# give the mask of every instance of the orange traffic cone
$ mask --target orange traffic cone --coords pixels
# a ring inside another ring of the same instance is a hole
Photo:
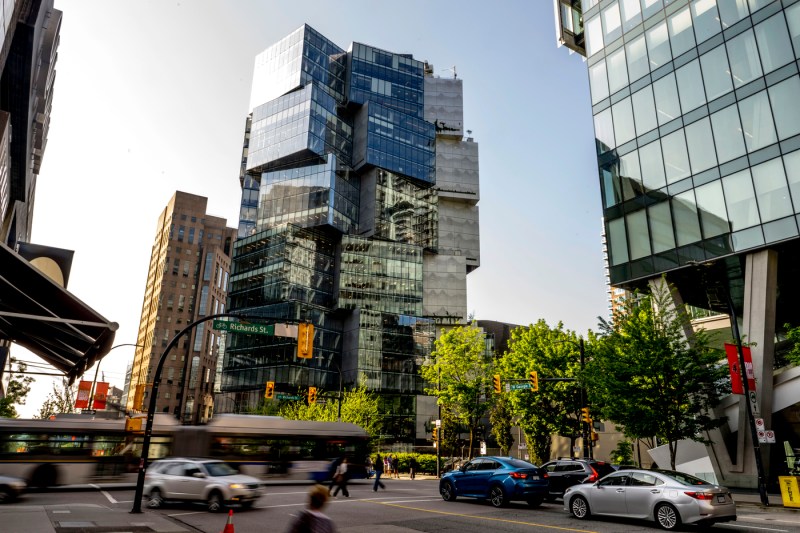
[[[234,531],[233,518],[233,510],[231,509],[228,516],[227,522],[222,532],[223,533],[235,533]]]

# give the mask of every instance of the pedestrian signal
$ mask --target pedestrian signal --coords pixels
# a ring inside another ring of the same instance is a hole
[[[438,429],[437,427],[433,427],[432,429],[433,439],[434,442],[438,440]]]
[[[272,381],[268,381],[267,383],[266,381],[265,399],[273,399],[274,397],[274,393],[275,383]]]
[[[591,424],[592,420],[591,420],[588,407],[583,407],[581,410],[581,418],[582,422],[589,424]]]
[[[531,389],[536,393],[539,389],[538,379],[538,375],[537,371],[530,371],[529,376],[529,380]]]
[[[499,374],[495,374],[494,376],[493,374],[493,384],[494,392],[498,394],[500,394],[502,391],[501,377]]]
[[[309,387],[308,392],[308,403],[311,404],[315,404],[317,399],[317,391],[316,387]]]
[[[312,358],[314,332],[314,328],[313,324],[307,323],[298,323],[297,344],[297,357],[308,359]]]

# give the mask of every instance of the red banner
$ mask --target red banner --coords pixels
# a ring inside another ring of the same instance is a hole
[[[727,356],[731,378],[732,394],[744,394],[742,375],[739,362],[738,350],[736,345],[725,343],[725,351]],[[749,347],[743,345],[742,351],[748,383],[748,387],[749,391],[755,391],[756,387],[751,352]]]
[[[105,382],[98,382],[96,385],[92,409],[106,409],[106,405],[107,395],[109,387],[109,383]]]
[[[84,409],[88,408],[91,391],[92,382],[88,381],[80,381],[76,398],[75,407],[79,409]]]

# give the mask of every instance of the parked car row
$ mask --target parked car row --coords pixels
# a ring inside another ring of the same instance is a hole
[[[736,520],[736,506],[729,490],[693,476],[670,470],[615,469],[606,463],[590,460],[563,460],[553,461],[540,467],[518,459],[503,457],[484,456],[469,461],[460,468],[444,474],[439,483],[440,494],[445,501],[454,501],[458,497],[469,497],[487,500],[496,507],[506,506],[510,501],[525,501],[532,507],[537,507],[546,499],[563,498],[564,509],[578,519],[585,519],[593,515],[641,519],[655,521],[662,529],[673,530],[684,524],[710,525],[716,523]]]

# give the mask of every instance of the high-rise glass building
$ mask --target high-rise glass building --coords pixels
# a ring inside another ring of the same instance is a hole
[[[242,412],[260,403],[266,381],[274,381],[278,392],[294,393],[312,385],[334,393],[339,387],[362,383],[381,394],[387,439],[411,443],[430,439],[429,421],[436,416],[435,402],[424,394],[417,368],[430,355],[438,328],[461,324],[466,320],[466,275],[480,265],[478,226],[478,144],[464,135],[462,79],[433,77],[433,66],[406,55],[355,42],[345,51],[306,24],[257,56],[240,178],[242,194],[238,239],[234,245],[229,310],[277,319],[306,320],[315,324],[314,359],[296,359],[296,339],[232,334],[227,344],[217,411]]]
[[[800,238],[800,107],[797,103],[800,95],[800,3],[791,0],[556,0],[559,42],[586,57],[596,141],[598,167],[611,285],[624,289],[644,288],[665,274],[683,302],[732,315],[751,346],[758,385],[754,405],[768,427],[800,447],[800,371],[790,367],[779,380],[773,368],[784,366],[775,350],[785,324],[800,325]],[[756,473],[746,418],[737,398],[728,398],[717,414],[728,417],[709,454],[718,479],[728,485],[754,486]],[[778,451],[773,458],[763,446],[763,461],[775,476],[783,459]]]

